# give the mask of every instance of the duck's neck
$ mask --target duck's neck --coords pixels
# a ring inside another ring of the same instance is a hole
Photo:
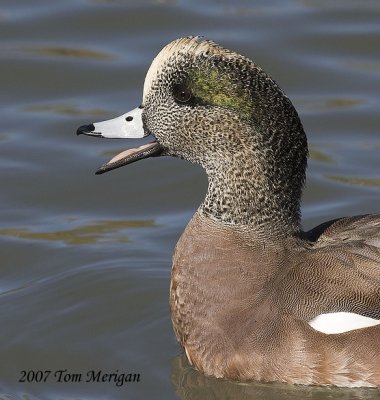
[[[209,183],[207,195],[199,210],[203,214],[213,219],[218,220],[226,224],[245,226],[266,236],[287,235],[301,231],[300,215],[300,202],[305,175],[306,157],[307,148],[300,154],[294,149],[290,149],[286,147],[276,152],[271,151],[265,154],[259,149],[254,149],[229,157],[229,162],[207,170]]]
[[[211,218],[232,225],[246,226],[258,232],[278,234],[282,232],[295,232],[300,230],[300,200],[285,188],[286,187],[274,185],[263,177],[259,180],[254,180],[248,169],[240,171],[231,170],[229,171],[220,171],[209,176],[208,192],[200,208],[202,213]]]

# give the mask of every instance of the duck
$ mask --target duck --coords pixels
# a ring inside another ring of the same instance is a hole
[[[80,126],[76,134],[105,138],[141,138],[149,136],[153,139],[137,148],[124,150],[99,168],[96,173],[101,174],[148,157],[173,156],[200,165],[208,175],[208,188],[205,197],[176,244],[173,257],[170,288],[171,317],[175,335],[192,366],[205,375],[235,381],[285,382],[291,384],[378,388],[380,384],[380,214],[342,217],[323,223],[309,231],[302,230],[300,207],[308,156],[307,140],[300,118],[291,101],[273,79],[250,59],[203,37],[191,36],[177,39],[165,46],[154,59],[144,80],[142,105],[114,119]]]

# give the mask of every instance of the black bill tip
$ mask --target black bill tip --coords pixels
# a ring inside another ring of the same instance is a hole
[[[83,125],[78,128],[76,132],[78,136],[79,135],[83,134],[85,135],[89,135],[93,136],[97,134],[94,132],[95,128],[94,124],[89,124],[87,125]]]

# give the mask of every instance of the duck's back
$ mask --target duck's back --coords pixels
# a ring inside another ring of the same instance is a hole
[[[311,242],[303,260],[299,261],[298,265],[293,264],[292,277],[289,281],[295,285],[294,289],[287,292],[294,294],[295,287],[302,287],[302,293],[309,293],[303,301],[309,305],[302,308],[301,317],[310,319],[321,313],[342,312],[350,312],[373,318],[380,318],[380,215],[363,215],[338,219],[321,224],[307,233],[307,237]],[[295,297],[290,303],[296,303]]]

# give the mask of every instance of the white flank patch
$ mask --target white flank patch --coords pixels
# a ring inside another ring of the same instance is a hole
[[[334,334],[341,333],[357,329],[374,326],[380,324],[380,320],[375,319],[363,316],[358,314],[346,312],[340,312],[334,313],[322,314],[309,321],[309,325],[316,330],[328,334]]]

